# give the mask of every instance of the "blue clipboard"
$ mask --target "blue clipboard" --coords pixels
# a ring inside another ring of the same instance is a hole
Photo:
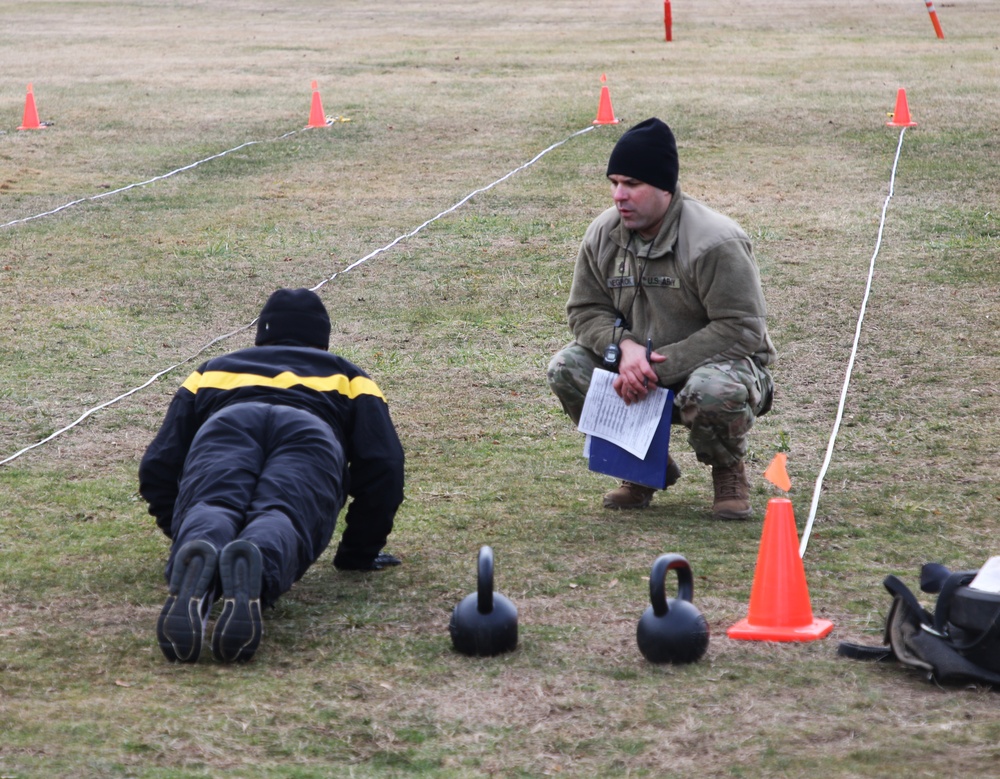
[[[661,490],[666,487],[666,475],[674,394],[672,390],[668,390],[668,396],[660,419],[645,458],[641,459],[615,444],[596,436],[591,436],[589,451],[589,470]]]

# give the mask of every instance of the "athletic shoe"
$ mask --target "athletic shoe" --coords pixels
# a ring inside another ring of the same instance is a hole
[[[212,604],[212,586],[216,571],[218,555],[215,547],[205,540],[195,540],[185,544],[175,555],[169,586],[169,595],[161,612],[157,625],[157,636],[162,652],[169,661],[196,663],[201,651],[207,620]]]
[[[252,659],[262,637],[261,593],[263,560],[259,548],[249,541],[237,540],[224,546],[219,559],[219,569],[223,593],[223,609],[214,629],[212,647],[214,657],[221,662],[245,662]]]

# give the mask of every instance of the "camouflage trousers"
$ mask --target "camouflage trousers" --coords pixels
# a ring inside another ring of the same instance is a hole
[[[689,429],[688,441],[699,461],[714,466],[729,467],[744,459],[747,452],[747,435],[758,415],[767,411],[773,391],[772,378],[769,371],[748,358],[704,365],[694,370],[683,384],[675,387],[673,422]],[[600,356],[574,342],[556,354],[549,363],[547,375],[549,385],[574,423],[578,425],[594,368],[603,367]]]

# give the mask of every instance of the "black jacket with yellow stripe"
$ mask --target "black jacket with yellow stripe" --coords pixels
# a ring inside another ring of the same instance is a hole
[[[211,359],[190,375],[174,396],[160,430],[145,453],[140,466],[140,491],[161,529],[168,535],[185,459],[197,431],[218,409],[250,401],[291,406],[305,410],[327,422],[342,445],[348,465],[343,488],[352,498],[346,517],[346,527],[341,543],[342,550],[381,548],[392,528],[394,516],[403,499],[404,455],[381,390],[359,367],[338,356],[316,348],[288,345],[268,345],[248,348]]]

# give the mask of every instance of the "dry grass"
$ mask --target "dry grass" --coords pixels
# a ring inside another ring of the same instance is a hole
[[[711,524],[706,509],[711,484],[677,433],[674,448],[685,478],[643,514],[608,516],[597,500],[608,481],[584,470],[580,445],[542,381],[548,356],[568,339],[563,310],[577,244],[589,220],[608,202],[602,167],[621,127],[598,127],[360,268],[336,278],[321,291],[335,318],[334,349],[370,369],[388,396],[408,454],[408,495],[390,546],[407,564],[377,577],[337,574],[325,557],[270,614],[260,655],[247,667],[165,665],[153,639],[166,545],[135,496],[135,467],[187,365],[0,470],[0,774],[7,776],[730,776],[898,776],[997,775],[995,692],[937,687],[899,669],[838,660],[838,639],[877,643],[888,600],[879,583],[890,572],[912,582],[927,559],[970,569],[996,550],[998,401],[996,326],[1000,269],[994,144],[1000,125],[996,88],[996,10],[988,0],[939,3],[946,40],[936,41],[924,7],[914,0],[674,4],[674,42],[664,44],[660,6],[621,0],[601,4],[504,2],[212,2],[109,4],[82,1],[5,4],[0,62],[9,81],[0,108],[0,224],[148,178],[251,140],[259,143],[167,180],[0,231],[0,460],[249,321],[275,286],[317,284],[592,121],[603,72],[624,125],[657,113],[678,132],[684,190],[737,218],[754,238],[779,353],[777,406],[752,435],[754,473],[787,445],[800,525],[828,442],[899,134],[883,124],[902,85],[919,128],[907,130],[847,409],[806,560],[814,611],[837,625],[830,640],[793,646],[728,641],[724,630],[746,612],[761,524]],[[695,598],[714,632],[707,658],[692,667],[650,667],[633,643],[653,558],[664,550],[686,553],[696,572]],[[476,549],[487,542],[496,550],[498,587],[520,607],[521,648],[507,657],[472,661],[451,652],[446,629],[451,608],[472,589]],[[327,114],[351,120],[282,138],[307,121],[310,80],[318,79]],[[16,133],[29,81],[49,130]],[[758,477],[753,501],[762,510],[771,492]],[[243,332],[208,353],[249,344]]]

